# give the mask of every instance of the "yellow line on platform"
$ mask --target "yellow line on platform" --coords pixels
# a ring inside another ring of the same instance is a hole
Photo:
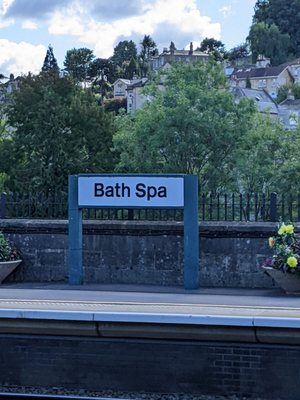
[[[124,302],[100,301],[91,301],[69,300],[56,300],[18,299],[14,299],[10,300],[6,299],[0,299],[0,309],[1,307],[1,303],[8,304],[38,304],[53,305],[57,304],[61,305],[65,304],[86,305],[109,305],[113,306],[132,305],[149,306],[172,307],[197,307],[214,308],[219,307],[227,309],[227,308],[244,309],[267,310],[288,310],[286,311],[300,310],[300,307],[259,306],[246,305],[246,306],[223,304],[182,303],[165,303],[155,302],[157,303],[125,301]]]

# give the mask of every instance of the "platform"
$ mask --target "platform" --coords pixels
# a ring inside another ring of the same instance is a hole
[[[177,287],[168,287],[140,285],[85,285],[71,286],[67,284],[47,283],[21,283],[15,284],[8,283],[0,285],[0,318],[45,319],[87,321],[157,323],[200,325],[251,326],[269,327],[300,328],[300,296],[287,295],[279,289],[266,290],[258,289],[201,288],[196,290],[190,291]]]
[[[0,286],[0,341],[2,366],[0,383],[10,386],[31,386],[56,387],[59,381],[68,387],[98,391],[108,389],[125,392],[198,393],[223,394],[254,398],[277,398],[298,400],[300,391],[299,374],[300,347],[300,296],[285,295],[280,289],[264,290],[213,288],[203,288],[189,292],[180,287],[161,287],[141,285],[94,285],[72,286],[54,283],[36,284],[22,283],[18,284],[6,283]]]

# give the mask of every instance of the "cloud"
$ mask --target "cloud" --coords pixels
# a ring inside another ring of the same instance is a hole
[[[91,6],[91,11],[92,15],[101,18],[106,21],[110,21],[116,19],[116,15],[118,19],[125,18],[134,15],[139,15],[143,12],[144,8],[144,0],[136,0],[132,1],[128,0],[127,1],[113,0],[108,1],[106,0],[97,0],[99,1],[90,2]]]
[[[46,49],[43,45],[39,45],[35,46],[29,43],[23,42],[18,43],[9,41],[5,39],[0,39],[0,62],[1,68],[0,72],[6,76],[12,73],[16,76],[23,73],[25,74],[29,72],[36,73],[40,72],[46,53]]]
[[[14,24],[14,20],[12,19],[10,19],[4,20],[0,18],[0,29],[5,28],[9,26]]]
[[[219,23],[213,21],[208,17],[202,15],[197,5],[197,0],[40,0],[2,0],[0,7],[0,28],[13,23],[14,18],[21,23],[22,28],[28,30],[38,29],[37,21],[43,19],[43,26],[48,28],[48,32],[54,40],[49,39],[50,43],[56,40],[54,36],[61,42],[60,36],[64,36],[63,42],[79,43],[77,47],[87,47],[92,49],[97,57],[109,57],[113,54],[113,50],[120,40],[132,40],[138,45],[144,35],[151,35],[161,51],[163,47],[168,47],[172,40],[178,49],[183,48],[190,42],[200,42],[206,37],[220,39],[221,27]],[[29,71],[36,72],[40,70],[47,49],[43,45],[35,46],[25,42],[17,43],[1,40],[0,47],[0,67],[16,74]],[[30,31],[28,31],[26,36],[30,38]]]
[[[84,26],[82,22],[82,17],[81,19],[80,14],[76,14],[76,13],[69,10],[69,12],[63,13],[56,11],[52,16],[49,22],[48,32],[52,35],[65,35],[80,36],[84,34]]]
[[[217,11],[221,12],[224,18],[228,18],[229,16],[233,14],[232,6],[230,5],[226,5],[228,6],[224,6]]]
[[[96,17],[106,21],[110,21],[116,19],[116,16],[122,18],[142,13],[147,0],[91,0],[87,1],[81,0],[4,0],[4,4],[3,8],[4,12],[7,17],[28,18],[46,18],[51,13],[63,8],[68,7],[72,8],[77,6],[80,4],[84,7],[87,12]],[[151,3],[154,0],[150,0]]]
[[[32,30],[36,30],[38,27],[38,25],[32,21],[28,20],[27,20],[22,23],[22,28],[25,29]]]
[[[100,21],[92,15],[88,14],[86,8],[80,7],[80,3],[78,3],[76,12],[73,6],[63,11],[58,10],[53,14],[49,21],[49,33],[53,35],[70,35],[77,36],[77,40],[82,45],[94,47],[96,55],[100,57],[108,57],[112,55],[113,47],[121,40],[139,37],[141,41],[144,34],[150,34],[156,42],[158,44],[165,41],[165,31],[169,31],[168,43],[172,40],[182,38],[177,45],[184,47],[189,41],[200,41],[205,37],[213,37],[219,40],[221,28],[219,23],[213,23],[210,18],[202,15],[197,7],[196,0],[154,0],[150,1],[138,0],[134,2],[124,2],[124,4],[138,4],[141,13],[124,17],[124,7],[120,5],[120,13],[116,13],[117,18],[109,23],[104,20]],[[121,5],[124,1],[109,0],[114,8],[117,4]],[[136,8],[132,6],[129,12],[133,13]],[[108,2],[102,0],[102,4],[108,4]]]
[[[5,8],[4,6],[5,17],[32,18],[44,18],[48,13],[53,12],[56,8],[65,6],[72,2],[69,0],[5,0]]]

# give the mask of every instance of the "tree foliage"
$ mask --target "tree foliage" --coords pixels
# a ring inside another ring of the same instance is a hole
[[[140,65],[141,75],[143,76],[147,76],[148,70],[148,62],[150,58],[151,54],[152,55],[156,48],[156,44],[154,40],[152,39],[150,35],[145,35],[140,43],[141,47],[140,56],[139,54],[140,60]]]
[[[286,132],[281,124],[277,121],[272,120],[269,116],[258,113],[252,117],[250,129],[244,131],[243,139],[240,143],[235,152],[235,162],[231,172],[232,177],[235,177],[235,185],[232,189],[243,192],[250,193],[264,193],[269,194],[270,192],[278,190],[278,172],[285,158],[283,145],[286,141]]]
[[[114,53],[111,59],[114,63],[120,67],[121,67],[124,62],[130,62],[131,58],[137,59],[137,48],[134,42],[131,39],[130,41],[124,40],[125,41],[120,41],[116,47],[114,49]]]
[[[258,55],[263,55],[271,59],[271,65],[278,65],[286,61],[288,57],[288,51],[290,40],[290,36],[286,33],[281,33],[278,27],[274,24],[269,25],[264,22],[259,22],[251,26],[248,38],[250,46],[252,53],[253,62],[256,62]]]
[[[111,84],[113,84],[117,78],[118,77],[116,67],[114,63],[113,63],[111,59],[95,58],[89,66],[88,75],[93,83],[96,83],[98,79],[104,76],[106,77],[106,81]]]
[[[77,82],[86,82],[89,77],[89,72],[93,61],[95,57],[92,50],[85,48],[80,48],[78,49],[74,48],[67,51],[64,62],[65,72],[70,76]]]
[[[51,71],[51,70],[56,72],[57,74],[59,71],[59,69],[57,61],[54,55],[53,48],[51,45],[49,45],[47,50],[42,69],[43,72]]]
[[[287,53],[291,58],[300,57],[300,33],[299,29],[300,21],[300,4],[299,0],[292,0],[288,1],[282,0],[257,0],[255,7],[255,11],[252,24],[263,23],[270,27],[270,26],[275,25],[281,35],[285,35],[290,39],[287,45]],[[282,36],[277,34],[277,40],[282,42]]]
[[[229,61],[234,63],[235,62],[239,60],[244,59],[250,56],[249,48],[247,43],[243,43],[235,47],[228,51],[227,56]]]
[[[293,83],[291,84],[286,84],[279,87],[277,97],[277,103],[281,103],[283,101],[287,98],[289,93],[293,95],[295,98],[296,99],[300,99],[300,84],[298,83]]]
[[[55,189],[66,190],[68,175],[83,172],[107,172],[113,170],[111,148],[113,125],[111,117],[105,114],[102,108],[97,105],[91,92],[82,90],[67,78],[61,78],[49,71],[36,76],[30,75],[23,78],[18,91],[14,92],[7,110],[8,123],[12,128],[11,137],[2,143],[7,152],[6,165],[2,165],[3,170],[9,177],[8,187],[20,191],[32,190],[47,193]]]
[[[205,38],[202,42],[199,48],[199,50],[206,53],[211,55],[215,61],[221,61],[228,57],[225,49],[225,45],[220,41],[213,38]]]
[[[120,154],[118,170],[124,172],[161,172],[188,173],[197,174],[201,180],[202,188],[215,188],[226,184],[228,173],[232,159],[233,150],[242,137],[242,132],[247,129],[249,118],[254,111],[254,107],[247,101],[236,104],[227,89],[226,79],[221,66],[212,61],[207,63],[181,64],[175,65],[167,74],[163,90],[159,90],[157,84],[148,90],[153,100],[134,115],[123,116],[118,118],[118,130],[114,139],[115,150]]]

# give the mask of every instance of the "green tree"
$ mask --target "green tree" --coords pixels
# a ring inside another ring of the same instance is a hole
[[[281,33],[278,28],[275,24],[268,25],[264,22],[259,22],[251,26],[248,38],[252,54],[252,61],[255,62],[260,54],[270,58],[272,65],[278,65],[286,61],[288,57],[288,49],[290,41],[290,36],[286,33]]]
[[[137,60],[132,57],[128,64],[126,61],[125,65],[123,77],[126,79],[131,79],[135,76],[137,76],[139,71],[139,67],[137,61]]]
[[[96,81],[100,76],[105,76],[108,83],[113,84],[117,78],[117,74],[116,67],[112,61],[111,59],[95,58],[91,63],[89,67],[88,74],[92,82]]]
[[[299,29],[300,21],[300,4],[299,0],[292,0],[288,1],[282,0],[257,0],[255,7],[255,11],[253,19],[253,25],[262,22],[270,26],[274,24],[282,35],[287,34],[290,39],[287,49],[289,56],[294,58],[300,56],[300,33]]]
[[[202,42],[200,46],[197,50],[199,50],[206,53],[211,55],[214,59],[216,61],[221,61],[228,57],[225,49],[225,45],[220,41],[213,38],[205,38]]]
[[[32,190],[47,193],[54,190],[67,190],[67,175],[83,172],[107,172],[113,169],[113,157],[111,152],[113,129],[113,121],[111,116],[104,113],[103,109],[98,106],[92,93],[81,89],[68,78],[60,78],[55,74],[48,72],[36,76],[30,75],[23,77],[18,90],[14,92],[7,110],[8,123],[13,128],[10,139],[4,142],[8,157],[4,172],[9,176],[8,187],[18,191],[25,191]]]
[[[4,191],[5,189],[5,183],[7,182],[8,178],[7,174],[4,171],[8,169],[9,165],[8,163],[10,155],[9,153],[10,151],[10,146],[11,136],[8,128],[6,118],[5,120],[4,118],[0,120],[0,155],[1,153],[0,162],[0,193]]]
[[[49,44],[42,68],[43,73],[44,72],[51,71],[51,70],[57,72],[58,74],[59,70],[59,69],[57,61],[54,55],[53,48]]]
[[[85,48],[80,48],[78,49],[74,48],[67,51],[64,62],[65,72],[70,76],[76,81],[85,83],[88,81],[90,68],[95,57],[92,50]]]
[[[280,166],[276,172],[277,181],[276,185],[276,189],[279,193],[284,194],[286,198],[291,196],[295,199],[300,191],[300,164],[298,155],[300,151],[300,129],[299,125],[295,130],[286,131],[285,139],[282,143],[281,162]]]
[[[211,61],[207,63],[177,64],[167,73],[163,90],[159,89],[158,85],[153,85],[149,90],[152,100],[134,115],[130,115],[118,117],[118,129],[114,139],[114,147],[119,156],[118,171],[127,172],[162,172],[193,173],[199,176],[202,188],[209,189],[224,186],[227,180],[233,150],[241,138],[243,132],[249,124],[254,107],[250,102],[244,101],[237,105],[227,89],[227,83],[221,65]]]
[[[144,35],[143,39],[140,43],[141,47],[140,56],[139,54],[140,60],[140,65],[141,75],[143,76],[147,76],[148,70],[148,62],[151,55],[155,51],[156,47],[156,43],[155,42],[151,37],[150,35]]]
[[[251,129],[244,131],[243,139],[236,149],[235,156],[235,162],[231,172],[233,179],[235,178],[235,185],[233,189],[240,192],[253,193],[263,193],[268,194],[273,191],[277,191],[279,182],[278,176],[278,172],[281,167],[285,157],[284,145],[287,133],[279,121],[274,121],[269,116],[261,114],[257,112],[251,122],[252,124]]]
[[[227,55],[230,62],[235,63],[236,61],[248,58],[250,55],[249,49],[247,43],[243,43],[235,47],[228,51]]]
[[[281,103],[283,101],[287,98],[289,93],[291,93],[295,98],[296,99],[300,99],[300,84],[298,83],[291,83],[293,84],[288,84],[280,86],[278,90],[277,99],[277,103]]]
[[[128,74],[127,70],[132,58],[136,63],[137,57],[137,48],[135,44],[132,40],[128,41],[126,40],[124,41],[120,41],[116,47],[114,49],[114,53],[112,57],[111,56],[111,60],[115,65],[118,69],[119,78],[120,77],[124,77],[124,74]]]

